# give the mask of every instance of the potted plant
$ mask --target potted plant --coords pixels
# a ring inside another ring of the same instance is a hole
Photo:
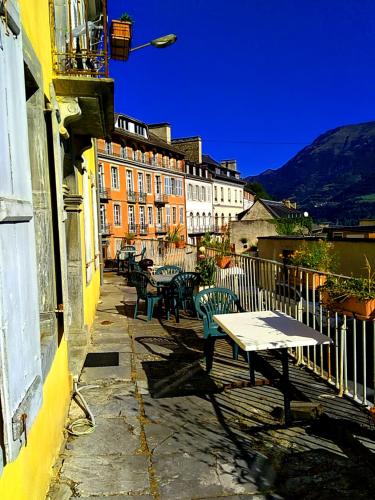
[[[326,279],[326,276],[321,274],[315,274],[314,271],[327,272],[332,271],[336,264],[336,257],[333,251],[333,244],[324,240],[320,240],[309,244],[305,242],[300,248],[296,250],[288,256],[288,263],[297,267],[293,272],[293,276],[297,284],[301,284],[306,285],[306,276],[308,272],[303,272],[301,277],[301,273],[298,267],[306,268],[312,271],[308,276],[308,282],[309,288],[317,288],[325,283]]]
[[[110,35],[111,57],[113,59],[126,61],[128,59],[131,42],[132,34],[132,25],[133,21],[129,14],[125,13],[121,15],[119,20],[112,20],[110,31]]]
[[[219,240],[217,240],[215,247],[219,253],[216,258],[216,262],[219,267],[223,269],[229,267],[231,263],[231,247],[230,242],[229,227],[225,227],[223,232],[220,236]]]
[[[180,226],[174,226],[176,227],[169,228],[169,229],[165,238],[166,242],[167,242],[167,246],[174,247],[178,244],[180,240],[180,236],[179,234],[180,230]]]
[[[186,243],[184,239],[182,238],[184,237],[179,236],[178,242],[177,240],[175,244],[176,248],[182,249],[186,247]]]
[[[209,288],[210,287],[215,286],[215,282],[216,262],[214,258],[206,256],[202,253],[198,258],[199,259],[196,267],[195,271],[200,274],[201,280],[199,288],[199,291],[205,288]]]
[[[367,319],[375,317],[375,273],[372,273],[371,265],[365,255],[367,277],[356,277],[344,278],[335,276],[329,277],[324,285],[320,287],[322,302],[328,308],[348,314],[357,316],[361,319]]]
[[[133,233],[127,233],[124,238],[127,244],[132,245],[136,244],[135,243],[135,234]]]

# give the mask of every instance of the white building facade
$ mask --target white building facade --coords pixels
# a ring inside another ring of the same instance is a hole
[[[198,237],[203,235],[207,232],[214,232],[213,193],[213,186],[211,174],[207,167],[199,164],[186,163],[186,175],[185,182],[186,204],[187,228],[188,242],[195,245]]]

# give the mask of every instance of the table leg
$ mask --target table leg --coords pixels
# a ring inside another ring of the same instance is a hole
[[[288,353],[288,349],[281,349],[282,359],[282,387],[284,395],[284,404],[285,424],[290,424],[292,420],[291,415],[290,401],[289,394],[289,376]]]
[[[255,357],[254,352],[247,352],[248,362],[249,366],[250,378],[250,383],[251,385],[255,385],[255,370],[254,363]]]

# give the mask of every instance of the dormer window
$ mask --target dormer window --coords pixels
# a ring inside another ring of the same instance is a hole
[[[126,145],[122,145],[121,148],[121,157],[126,159],[128,156],[127,152],[127,148]]]
[[[105,147],[105,152],[108,154],[112,154],[112,143],[107,141],[106,140]]]
[[[133,161],[136,161],[137,159],[137,152],[133,147],[132,150],[132,157]]]

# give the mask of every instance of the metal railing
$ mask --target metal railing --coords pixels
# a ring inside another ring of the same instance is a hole
[[[166,204],[168,200],[167,199],[167,195],[159,193],[157,193],[155,194],[154,203],[157,204]]]
[[[137,234],[144,235],[148,234],[148,228],[149,228],[148,224],[139,224]]]
[[[129,233],[135,234],[139,234],[137,232],[137,225],[134,223],[128,223],[128,229]]]
[[[289,352],[296,360],[297,364],[304,366],[337,389],[339,396],[346,396],[363,405],[373,405],[375,396],[375,319],[364,319],[348,312],[334,310],[325,303],[320,286],[324,284],[327,277],[327,273],[286,265],[280,262],[256,257],[232,254],[230,267],[223,269],[216,267],[216,286],[232,289],[239,297],[242,305],[247,311],[270,310],[279,310],[330,337],[334,342],[330,345],[293,348]],[[146,246],[146,257],[151,258],[155,265],[175,264],[190,272],[195,270],[197,259],[197,248],[188,244],[185,249],[177,249],[162,240],[138,240],[136,244],[139,250]],[[206,249],[206,256],[219,257],[216,250]]]
[[[166,233],[167,231],[167,225],[165,224],[157,224],[159,223],[155,224],[155,232],[158,233]]]
[[[54,0],[50,0],[51,26],[54,43],[54,66],[57,74],[90,77],[108,77],[108,46],[106,2],[102,2],[102,8],[95,18],[89,19],[89,9],[87,0],[78,5],[71,0],[67,0],[67,6],[66,10],[55,4]]]
[[[139,192],[138,195],[138,202],[141,204],[145,204],[147,200],[147,196],[145,192]]]
[[[100,228],[100,233],[103,235],[108,235],[112,234],[112,225],[108,224],[101,224],[99,230]]]
[[[101,200],[107,200],[111,199],[111,190],[107,188],[100,188],[99,191],[99,196]]]
[[[127,201],[130,203],[136,203],[138,198],[138,196],[136,192],[132,191],[128,191],[127,196]]]

